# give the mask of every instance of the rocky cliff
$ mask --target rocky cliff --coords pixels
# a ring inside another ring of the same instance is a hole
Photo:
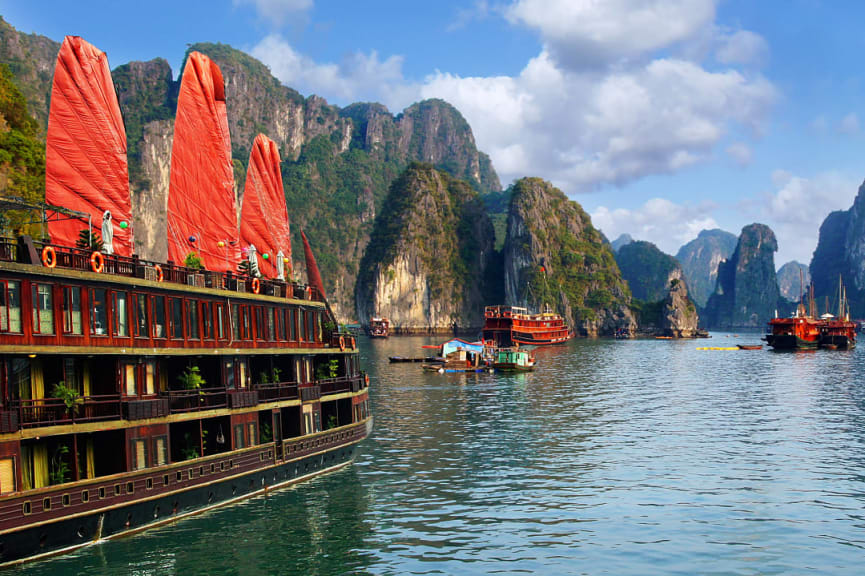
[[[700,307],[705,307],[710,296],[715,290],[720,262],[730,258],[737,245],[738,239],[734,234],[718,229],[700,231],[697,238],[681,247],[676,256],[682,268],[684,276],[689,287],[692,300]]]
[[[820,227],[818,243],[810,264],[810,271],[818,303],[827,297],[832,301],[837,302],[839,276],[845,285],[853,317],[861,317],[865,312],[865,182],[859,189],[852,207],[846,211],[836,211],[829,214]]]
[[[779,304],[779,292],[774,263],[774,254],[777,250],[777,242],[774,234],[768,226],[760,224],[752,224],[743,228],[733,255],[719,265],[717,288],[707,303],[705,317],[708,328],[725,330],[741,328],[753,328],[762,329],[773,315]]]
[[[787,300],[793,302],[799,302],[801,296],[804,290],[807,290],[811,280],[809,270],[807,265],[795,261],[791,261],[783,265],[777,272],[777,277],[780,295]],[[836,287],[837,285],[837,275],[836,277]]]
[[[672,280],[681,280],[683,274],[678,261],[670,255],[664,253],[653,244],[645,241],[636,241],[623,245],[615,254],[615,258],[623,278],[628,282],[633,298],[648,302],[653,302],[661,300],[667,296]]]
[[[0,61],[8,65],[20,90],[26,99],[29,111],[37,121],[44,135],[47,128],[48,109],[55,65],[60,43],[41,35],[18,32],[0,16]]]
[[[484,277],[493,250],[494,232],[478,192],[470,186],[427,164],[412,164],[391,186],[362,261],[356,289],[356,305],[359,317],[366,321],[375,314],[387,317],[397,332],[410,333],[450,330],[454,321],[462,328],[480,328],[483,324],[484,294]]]
[[[684,281],[680,279],[674,279],[670,281],[668,293],[662,304],[660,316],[658,323],[659,332],[663,335],[675,338],[696,338],[699,319],[696,307],[689,297],[687,287]]]
[[[516,182],[511,189],[511,198],[504,249],[504,275],[506,303],[514,305],[526,305],[537,310],[548,303],[567,318],[569,324],[580,334],[589,336],[610,335],[618,328],[634,329],[636,324],[629,307],[631,297],[627,285],[621,276],[609,245],[603,242],[600,232],[592,226],[590,218],[576,202],[571,201],[558,189],[538,178],[525,178]]]

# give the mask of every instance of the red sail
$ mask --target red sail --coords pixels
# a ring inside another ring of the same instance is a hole
[[[193,51],[188,57],[181,81],[172,149],[168,204],[168,259],[181,264],[190,252],[198,253],[204,267],[215,272],[237,271],[239,256],[237,217],[230,143],[223,76],[218,66],[206,56]]]
[[[106,55],[80,37],[67,36],[60,49],[54,74],[46,146],[46,200],[48,204],[91,214],[93,230],[101,233],[103,215],[106,210],[111,211],[113,227],[113,249],[116,254],[130,256],[133,251],[133,242],[125,128]],[[49,222],[49,232],[53,243],[74,247],[81,231],[87,228],[87,223],[76,219]]]
[[[320,273],[314,256],[308,240],[302,230],[301,235],[303,243],[307,270],[308,284],[314,288],[316,288],[324,300],[327,301],[327,299]]]
[[[255,139],[250,156],[241,212],[240,235],[242,247],[254,245],[258,253],[258,263],[261,273],[269,277],[277,277],[277,256],[280,251],[288,262],[284,264],[283,270],[286,277],[290,278],[291,248],[289,223],[280,166],[280,158],[277,144],[260,133]]]

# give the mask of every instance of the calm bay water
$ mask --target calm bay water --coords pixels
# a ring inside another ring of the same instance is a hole
[[[717,335],[710,341],[575,341],[566,346],[538,350],[538,371],[518,376],[423,374],[417,364],[388,364],[389,355],[423,355],[420,345],[434,341],[418,337],[361,342],[364,366],[370,371],[375,429],[352,466],[299,486],[158,529],[15,570],[25,574],[149,575],[403,574],[861,574],[865,550],[865,352],[698,351],[696,347],[756,343],[759,335]]]

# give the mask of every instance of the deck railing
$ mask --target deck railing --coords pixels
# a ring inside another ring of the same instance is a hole
[[[172,413],[180,413],[213,409],[227,407],[227,390],[224,388],[200,388],[202,389],[184,390],[171,390],[162,392],[161,395],[169,400],[169,411]]]
[[[150,279],[158,279],[158,267],[162,272],[162,282],[208,287],[216,289],[254,293],[252,277],[228,272],[224,273],[185,267],[172,262],[162,263],[140,259],[136,254],[131,257],[103,254],[103,265],[102,274]],[[49,245],[53,248],[56,256],[56,267],[60,268],[83,271],[93,271],[93,265],[91,261],[92,250],[55,245],[32,240],[32,245],[38,255]],[[324,302],[324,298],[314,287],[292,282],[286,282],[275,279],[259,278],[259,294],[281,297]],[[27,249],[22,250],[17,239],[0,236],[0,261],[17,262],[37,264],[42,262],[32,262]]]
[[[284,382],[280,383],[265,383],[254,385],[252,388],[258,392],[259,403],[275,402],[285,400],[291,400],[299,398],[298,386],[298,382]]]
[[[17,400],[12,404],[18,412],[19,427],[24,428],[57,424],[66,424],[92,422],[116,419],[120,418],[122,413],[120,395],[94,395],[80,397],[79,402],[70,407],[60,398],[25,399]]]

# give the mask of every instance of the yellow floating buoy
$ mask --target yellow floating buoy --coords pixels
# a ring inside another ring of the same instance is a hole
[[[739,350],[739,348],[737,347],[698,347],[695,349],[700,350]]]

